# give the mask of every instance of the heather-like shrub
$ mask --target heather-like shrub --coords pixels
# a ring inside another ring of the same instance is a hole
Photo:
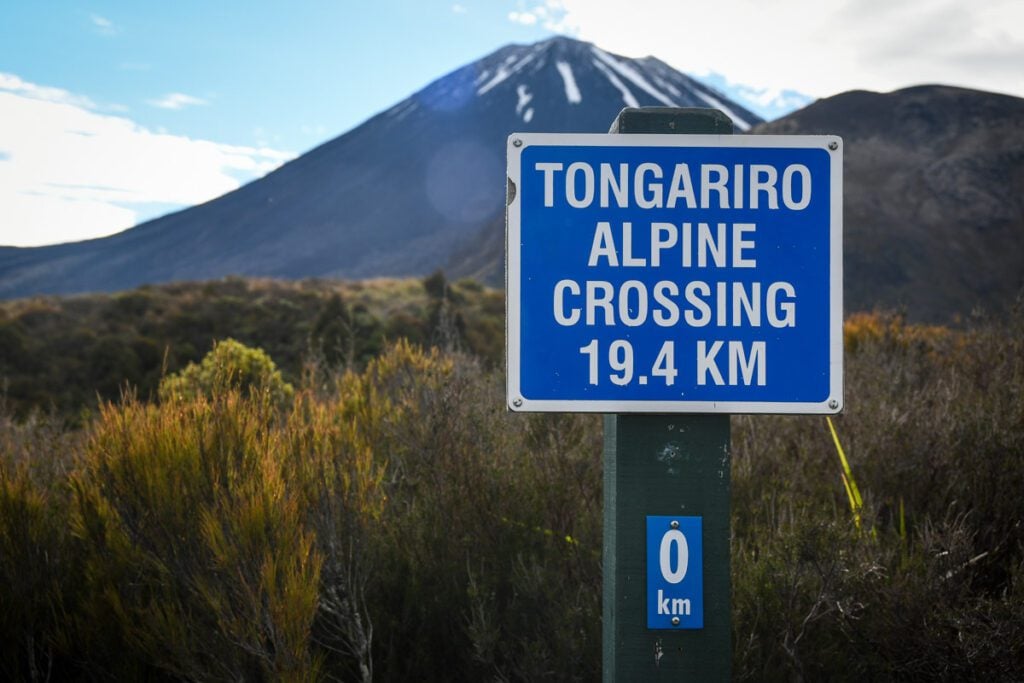
[[[174,677],[196,680],[305,680],[315,675],[319,664],[308,643],[315,610],[321,561],[312,532],[303,525],[299,499],[288,490],[274,408],[267,392],[245,396],[227,388],[215,390],[211,399],[201,396],[158,406],[132,401],[104,407],[86,446],[82,466],[72,482],[75,495],[71,526],[84,547],[89,600],[79,625],[84,633],[92,622],[107,625],[138,661]]]
[[[272,359],[260,349],[249,348],[231,338],[215,343],[213,348],[199,364],[191,363],[179,373],[167,376],[160,382],[159,393],[162,400],[190,400],[199,397],[207,397],[227,389],[255,390],[266,392],[275,403],[282,403],[289,399],[294,392],[293,386],[285,381]]]

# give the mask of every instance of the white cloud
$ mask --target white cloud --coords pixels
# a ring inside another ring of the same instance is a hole
[[[148,100],[147,103],[155,107],[172,110],[179,110],[189,106],[201,106],[209,103],[205,100],[197,97],[182,93],[169,93],[159,98]]]
[[[782,90],[775,88],[760,88],[730,81],[720,74],[712,73],[699,77],[705,84],[719,91],[767,120],[775,119],[807,105],[814,101],[813,97],[791,90]]]
[[[0,72],[0,90],[20,94],[32,99],[65,104],[88,109],[96,109],[97,105],[91,100],[84,96],[75,95],[63,89],[38,85],[24,81],[15,75],[7,73]]]
[[[596,43],[607,50],[630,56],[655,55],[683,71],[697,75],[715,72],[726,75],[732,82],[753,84],[772,91],[795,90],[823,97],[852,88],[887,90],[923,83],[944,83],[1024,95],[1024,14],[1024,3],[1019,0],[990,0],[968,3],[958,0],[787,0],[778,3],[759,0],[723,0],[716,2],[633,0],[625,10],[623,4],[588,0],[548,0],[521,11],[539,17],[548,28]]]
[[[456,14],[466,14],[468,10],[465,6],[459,3],[456,3],[451,6],[451,11]]]
[[[90,20],[97,32],[103,35],[112,36],[120,32],[119,28],[109,19],[100,15],[94,14],[90,14]]]
[[[509,21],[527,26],[536,24],[538,20],[537,16],[534,12],[526,11],[521,12],[513,11],[508,14]]]
[[[13,75],[0,73],[0,176],[0,245],[29,246],[85,239],[118,232],[137,223],[139,209],[147,205],[187,206],[203,202],[239,187],[240,182],[261,176],[295,156],[275,149],[227,145],[150,130],[126,118],[95,111],[84,98],[56,89],[28,83]]]

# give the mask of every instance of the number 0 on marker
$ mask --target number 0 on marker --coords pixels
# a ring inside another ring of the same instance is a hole
[[[660,567],[662,575],[669,584],[678,584],[685,578],[688,567],[688,545],[685,536],[677,529],[670,529],[663,537],[660,548]],[[672,569],[673,545],[676,549],[675,570]]]

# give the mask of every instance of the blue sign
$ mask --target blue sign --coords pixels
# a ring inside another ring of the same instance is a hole
[[[621,412],[834,413],[842,409],[842,142],[834,136],[582,135],[565,134],[513,134],[508,146],[508,402],[512,410]]]
[[[702,544],[702,517],[660,516],[646,516],[647,623],[648,629],[700,629],[704,627],[703,616],[703,567]]]

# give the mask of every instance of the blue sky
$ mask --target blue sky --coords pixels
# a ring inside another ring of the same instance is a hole
[[[100,110],[127,115],[140,123],[235,145],[269,145],[300,152],[354,126],[377,111],[383,110],[446,72],[482,56],[508,42],[532,42],[552,34],[539,25],[525,26],[506,17],[515,3],[481,2],[462,12],[451,2],[380,0],[370,3],[316,1],[287,3],[248,0],[244,2],[19,2],[4,10],[0,28],[0,69],[32,83],[60,88],[89,98]]]
[[[0,17],[0,245],[36,245],[107,235],[164,212],[213,198],[346,131],[451,70],[511,42],[530,43],[563,32],[627,56],[653,55],[770,113],[780,113],[807,100],[792,95],[826,96],[851,88],[886,90],[927,82],[940,82],[1024,95],[1024,1],[1004,0],[964,3],[959,0],[807,0],[721,0],[717,2],[634,0],[628,5],[597,0],[394,0],[279,3],[260,0],[209,2],[8,2]]]

